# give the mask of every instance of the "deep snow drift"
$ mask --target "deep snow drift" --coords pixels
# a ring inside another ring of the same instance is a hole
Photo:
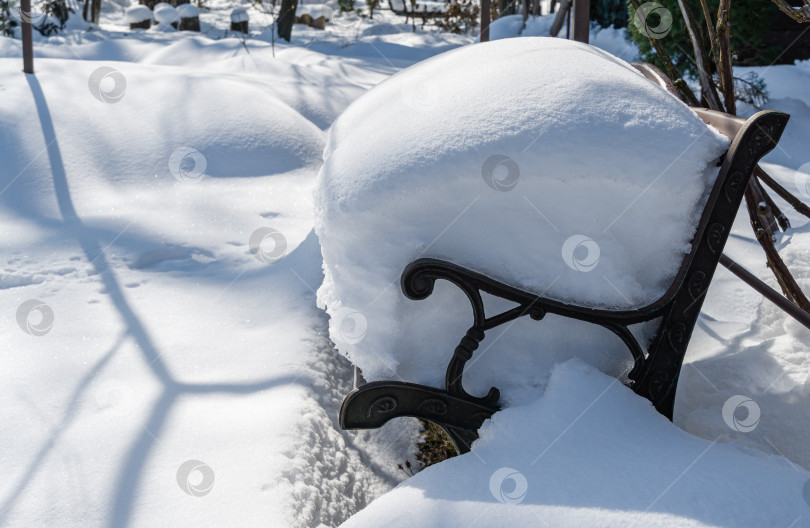
[[[650,404],[619,383],[575,359],[555,367],[544,396],[531,404],[502,410],[481,428],[481,437],[472,452],[428,468],[378,500],[344,524],[344,528],[476,526],[482,528],[513,526],[554,527],[725,527],[801,526],[810,516],[810,506],[803,498],[803,489],[810,475],[806,470],[795,471],[786,460],[734,445],[701,439],[683,432],[656,412]]]
[[[442,257],[537,294],[585,305],[626,309],[642,306],[659,298],[669,286],[692,237],[702,205],[718,169],[715,161],[728,144],[683,104],[639,75],[630,65],[591,46],[547,37],[501,40],[449,52],[394,76],[354,102],[331,128],[318,190],[316,230],[321,240],[326,276],[318,298],[332,316],[330,331],[340,350],[362,369],[368,380],[396,377],[437,386],[449,356],[472,317],[461,293],[443,283],[427,301],[408,301],[398,288],[398,278],[407,264],[419,257]],[[612,357],[602,348],[576,348],[569,335],[572,324],[549,334],[531,326],[528,333],[516,328],[499,339],[501,328],[492,331],[466,381],[478,392],[497,385],[510,403],[527,386],[537,385],[551,365],[575,350],[619,375],[628,357]],[[340,326],[348,309],[362,313],[368,326],[360,337]],[[583,330],[595,342],[603,341],[601,328]],[[497,340],[497,351],[487,354],[490,345]]]
[[[263,62],[290,73],[290,62],[272,58],[269,46],[256,46],[246,66],[232,55],[242,47],[234,40],[215,43],[196,37],[156,50],[136,40],[102,42],[65,49],[56,46],[37,49],[36,76],[23,76],[18,58],[0,58],[0,229],[4,233],[0,291],[3,355],[0,371],[0,446],[5,477],[0,485],[0,526],[142,526],[185,525],[314,527],[336,525],[402,479],[395,465],[413,454],[416,428],[403,423],[397,430],[351,433],[336,428],[339,401],[350,388],[352,370],[329,344],[325,314],[316,308],[314,290],[322,278],[319,244],[312,231],[312,193],[325,139],[321,129],[283,100],[286,93],[311,116],[327,119],[387,70],[376,61],[336,60],[323,54],[292,48],[299,65],[282,81],[257,76]],[[39,311],[20,315],[19,309],[36,298],[53,314],[52,326],[40,334],[25,326],[42,324]],[[268,239],[254,249],[251,235],[268,227],[283,235],[283,248]],[[96,60],[44,59],[48,52],[84,55]],[[197,65],[194,69],[156,65],[165,59]],[[304,78],[312,81],[305,90],[288,90]],[[15,41],[0,38],[0,45],[14,49]],[[217,73],[198,67],[210,60]],[[148,64],[109,60],[136,58]]]

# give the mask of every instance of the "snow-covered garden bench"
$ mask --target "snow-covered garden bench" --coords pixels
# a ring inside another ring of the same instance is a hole
[[[788,121],[789,115],[772,111],[762,111],[747,119],[694,107],[699,118],[731,140],[729,148],[718,160],[721,165],[691,240],[691,246],[681,253],[682,260],[671,283],[663,295],[653,301],[627,309],[596,308],[572,302],[565,302],[531,292],[472,270],[449,258],[418,258],[407,265],[401,275],[400,288],[408,299],[422,301],[430,297],[438,280],[447,281],[462,290],[472,306],[472,323],[455,349],[444,374],[444,387],[439,388],[403,381],[374,381],[358,386],[345,398],[340,413],[340,426],[346,429],[376,429],[395,417],[411,416],[431,421],[447,432],[459,452],[468,452],[481,424],[499,409],[500,391],[493,386],[483,398],[467,393],[462,383],[466,365],[491,330],[507,328],[514,321],[526,316],[538,322],[551,314],[598,325],[617,335],[632,355],[633,365],[625,382],[638,394],[650,400],[661,414],[672,420],[675,393],[687,346],[749,180],[758,161],[775,147]],[[666,90],[670,82],[658,69],[646,64],[635,64],[636,70]],[[650,322],[655,328],[648,343],[630,330],[628,326]],[[500,311],[489,312],[485,307],[493,297],[511,303],[513,307]]]
[[[625,383],[671,419],[683,357],[751,175],[759,160],[776,146],[789,117],[779,112],[760,112],[748,120],[690,107],[667,91],[664,76],[649,67],[629,64],[594,47],[558,38],[515,38],[463,47],[415,65],[364,94],[332,125],[318,184],[315,231],[321,243],[324,277],[317,299],[330,316],[329,333],[337,348],[358,367],[367,383],[356,387],[343,401],[340,425],[348,429],[377,428],[396,417],[415,416],[442,426],[462,452],[468,450],[482,423],[499,409],[529,404],[543,395],[555,365],[576,357]]]
[[[442,16],[447,10],[448,4],[443,2],[419,0],[416,4],[416,9],[411,5],[409,0],[389,0],[389,5],[391,9],[395,14],[406,17],[406,22],[408,17],[414,18],[420,18],[424,22],[428,19]]]

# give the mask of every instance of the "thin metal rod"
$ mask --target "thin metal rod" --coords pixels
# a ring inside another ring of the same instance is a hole
[[[589,43],[590,9],[590,0],[573,0],[572,17],[573,19],[571,33],[573,36],[573,40],[585,43]]]
[[[566,39],[569,40],[571,39],[571,23],[573,7],[569,8],[566,14],[567,18],[566,31]]]
[[[766,284],[736,262],[724,254],[721,254],[719,262],[735,275],[800,323],[810,330],[810,315],[799,307],[788,300],[781,294]]]
[[[490,10],[491,8],[491,0],[481,0],[481,23],[480,42],[485,42],[489,41],[490,35],[490,30],[489,30],[491,14]]]
[[[23,72],[29,74],[34,74],[33,57],[33,40],[31,19],[32,15],[31,10],[31,0],[21,0],[20,12],[21,18],[22,48],[23,52]]]

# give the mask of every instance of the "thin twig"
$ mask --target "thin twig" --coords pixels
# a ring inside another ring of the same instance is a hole
[[[711,47],[711,57],[716,64],[717,60],[717,54],[715,46],[716,42],[712,20],[708,6],[706,0],[700,0],[701,7],[703,14],[705,23],[707,28],[709,40]]]

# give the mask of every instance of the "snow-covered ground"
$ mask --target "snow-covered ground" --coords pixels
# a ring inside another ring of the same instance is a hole
[[[3,359],[0,374],[3,482],[0,486],[0,526],[163,526],[303,526],[336,525],[404,477],[396,465],[414,457],[415,426],[361,434],[341,432],[335,424],[339,402],[351,388],[352,368],[330,347],[326,315],[316,307],[314,293],[322,279],[319,243],[313,233],[312,193],[328,126],[350,101],[400,68],[470,40],[403,34],[352,44],[338,32],[324,42],[272,46],[264,41],[216,40],[184,33],[151,32],[129,37],[106,31],[76,32],[38,42],[35,78],[20,74],[19,41],[0,38],[0,113],[3,256],[0,284]],[[211,468],[214,485],[209,492],[204,474],[183,464],[192,459]],[[199,490],[183,491],[177,481],[188,478]],[[31,298],[45,305],[30,311]]]
[[[545,395],[532,404],[503,410],[486,423],[473,452],[428,468],[376,502],[346,523],[346,528],[467,526],[610,527],[717,527],[806,526],[809,513],[801,491],[808,473],[791,469],[786,460],[762,455],[733,444],[724,444],[692,436],[676,428],[649,405],[615,380],[574,359],[554,368]]]
[[[0,468],[0,526],[335,526],[404,479],[396,464],[413,459],[417,426],[404,420],[374,432],[343,432],[335,424],[338,404],[351,385],[351,366],[330,344],[327,316],[316,305],[316,292],[323,280],[320,243],[314,233],[314,191],[328,128],[352,101],[399,70],[475,39],[410,28],[390,12],[328,26],[326,31],[295,25],[292,44],[272,42],[265,7],[231,0],[209,0],[201,35],[164,28],[130,32],[125,25],[126,0],[103,3],[101,27],[87,32],[76,19],[62,35],[36,39],[36,77],[22,75],[19,40],[0,37],[0,326]],[[810,335],[721,268],[713,284],[683,370],[673,427],[604,376],[573,362],[540,375],[550,383],[542,399],[496,414],[473,453],[425,471],[351,522],[358,526],[380,526],[384,515],[400,514],[408,524],[423,525],[423,515],[449,526],[457,516],[495,507],[477,525],[513,524],[552,513],[575,524],[590,523],[602,512],[618,524],[662,494],[652,511],[659,524],[734,525],[736,520],[801,526],[810,521],[810,503],[802,513],[802,484],[810,478]],[[810,198],[807,143],[810,132],[810,66],[803,64],[758,69],[770,86],[772,107],[793,114],[786,136],[765,167],[788,188]],[[536,463],[537,476],[516,460],[497,454],[562,431],[582,411],[584,418],[548,455],[548,464],[594,471],[562,483],[565,474]],[[810,290],[810,232],[807,221],[784,206],[795,227],[780,241],[781,252],[806,290]],[[490,489],[494,470],[509,464],[527,478],[526,510],[503,510]],[[773,284],[743,213],[739,218],[727,252]],[[724,403],[737,394],[752,398],[762,413],[752,432],[733,431],[722,417]],[[708,517],[682,504],[727,483],[729,499],[715,508],[743,507],[739,516]],[[621,31],[601,30],[593,42],[626,61],[635,58]],[[628,427],[650,430],[643,441],[663,446],[636,453],[627,446],[639,440],[598,417],[626,417]],[[594,497],[618,482],[620,461],[643,473],[612,491],[642,494],[611,502]],[[250,39],[228,34],[228,15],[233,7],[247,7],[252,21]],[[676,454],[654,479],[646,478],[664,445]],[[604,450],[593,448],[591,428],[603,427]],[[524,431],[516,423],[529,416],[538,428]],[[588,404],[605,389],[604,407]],[[465,483],[465,489],[442,489],[447,482]],[[549,20],[531,22],[531,34]],[[756,450],[711,443],[741,443]],[[555,486],[537,479],[553,474]]]

